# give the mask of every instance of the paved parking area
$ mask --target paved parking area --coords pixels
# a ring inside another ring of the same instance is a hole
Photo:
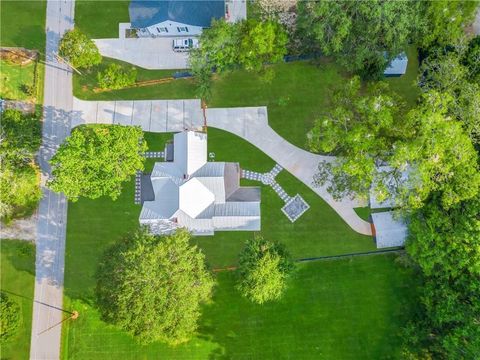
[[[187,53],[174,52],[172,49],[172,38],[111,38],[109,39],[96,39],[94,40],[101,54],[104,56],[124,61],[148,69],[187,69],[188,56]]]
[[[201,129],[203,125],[203,114],[201,108],[200,100],[147,100],[125,101],[85,101],[74,98],[73,106],[74,114],[72,121],[72,128],[83,123],[88,123],[130,125],[139,126],[145,131],[154,132],[175,132],[182,131],[186,129]]]

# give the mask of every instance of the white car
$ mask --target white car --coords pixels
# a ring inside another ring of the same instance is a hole
[[[181,38],[179,39],[174,39],[173,42],[173,50],[177,52],[186,52],[199,47],[199,43],[197,38]]]

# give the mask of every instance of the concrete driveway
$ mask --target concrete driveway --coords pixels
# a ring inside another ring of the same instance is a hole
[[[108,57],[128,62],[134,65],[148,69],[187,69],[188,54],[176,52],[172,51],[172,44],[173,38],[111,38],[109,39],[96,39],[94,40],[102,56]]]

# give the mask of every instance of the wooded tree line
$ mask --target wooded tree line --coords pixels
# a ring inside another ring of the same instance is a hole
[[[372,1],[368,2],[309,2],[300,4],[301,12],[308,12],[306,25],[322,51],[332,55],[362,76],[366,68],[362,64],[382,63],[382,51],[396,52],[399,40],[412,42],[420,48],[421,64],[417,82],[422,93],[415,107],[407,111],[401,99],[380,82],[362,86],[358,78],[352,79],[332,95],[333,109],[318,119],[308,135],[308,144],[313,151],[338,155],[338,162],[321,164],[316,180],[320,184],[329,184],[329,191],[336,197],[354,195],[367,196],[372,187],[380,201],[394,195],[408,221],[409,231],[406,247],[411,265],[417,269],[422,282],[415,317],[404,330],[404,356],[409,359],[475,359],[480,352],[480,181],[479,156],[480,98],[480,37],[469,37],[464,29],[473,18],[478,3],[465,1],[401,2]],[[366,23],[361,26],[363,21],[382,21],[374,29],[378,34],[370,32]],[[402,35],[389,43],[389,30]],[[379,171],[380,166],[389,166],[389,171]]]

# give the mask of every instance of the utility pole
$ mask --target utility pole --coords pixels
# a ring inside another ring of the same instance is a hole
[[[56,53],[54,51],[54,55],[57,60],[58,61],[62,62],[66,64],[71,68],[77,73],[80,75],[82,75],[82,73],[69,62],[67,60]]]
[[[38,336],[46,332],[59,325],[68,320],[73,320],[77,319],[79,315],[78,311],[69,312],[65,310],[62,310],[62,311],[70,313],[70,316],[57,323],[46,329],[37,334],[37,336]]]

